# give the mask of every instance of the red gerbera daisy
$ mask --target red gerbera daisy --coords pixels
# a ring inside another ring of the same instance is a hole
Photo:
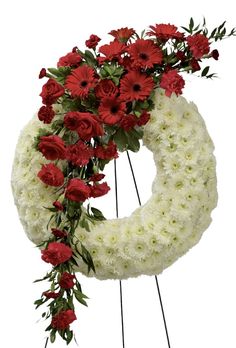
[[[121,54],[125,52],[126,47],[123,43],[116,41],[114,41],[109,44],[106,44],[102,46],[99,48],[99,52],[105,55],[107,60],[118,59],[120,58]]]
[[[147,98],[150,94],[152,90],[154,87],[154,82],[152,78],[140,73],[136,71],[132,71],[128,73],[121,79],[120,86],[120,96],[122,100],[128,101],[139,100],[143,100]]]
[[[119,99],[120,98],[112,97],[106,97],[101,100],[101,103],[98,109],[100,118],[105,124],[112,125],[116,124],[121,120],[125,113],[126,108],[126,104]]]
[[[130,28],[124,27],[126,28],[122,28],[115,30],[113,30],[108,34],[112,35],[115,39],[116,40],[123,43],[126,43],[129,39],[135,32],[136,31],[132,28]]]
[[[163,56],[161,49],[151,40],[138,39],[137,41],[129,46],[129,53],[133,62],[133,65],[136,67],[146,68],[150,68],[154,66],[154,64],[161,64]]]
[[[96,81],[96,80],[94,76],[94,70],[90,67],[86,65],[77,68],[67,77],[65,85],[66,88],[71,91],[71,95],[74,97],[79,97],[83,98],[87,97],[91,88],[95,87]]]
[[[173,25],[169,24],[156,24],[155,26],[151,26],[149,27],[153,30],[146,33],[150,36],[155,36],[159,39],[165,41],[169,40],[170,39],[176,39],[180,40],[184,38],[184,34],[177,31],[177,27]]]

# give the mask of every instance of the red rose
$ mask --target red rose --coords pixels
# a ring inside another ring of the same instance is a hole
[[[92,156],[93,158],[93,154],[94,152],[92,147],[86,145],[83,141],[79,140],[76,144],[72,145],[69,145],[67,148],[66,157],[68,161],[77,166],[82,166],[86,165],[89,161]]]
[[[41,255],[42,260],[48,263],[50,263],[54,266],[56,266],[67,261],[71,258],[72,254],[72,249],[68,246],[63,243],[56,242],[52,242],[48,244],[47,248],[41,251],[42,257]]]
[[[41,78],[46,77],[46,69],[44,68],[42,68],[39,74],[39,79],[43,79]]]
[[[63,272],[60,279],[59,284],[61,288],[65,289],[69,289],[73,288],[74,284],[75,275],[71,275],[71,274],[67,272]]]
[[[47,82],[42,88],[42,91],[40,95],[42,98],[42,100],[43,104],[50,105],[56,102],[58,98],[62,96],[64,93],[64,88],[58,83],[53,79],[51,77]]]
[[[67,237],[67,233],[66,231],[55,228],[52,228],[51,230],[53,235],[58,238],[62,238]]]
[[[109,160],[115,158],[119,157],[118,156],[117,148],[116,144],[112,141],[111,141],[107,144],[109,145],[102,146],[100,145],[95,148],[95,156],[101,159]]]
[[[101,42],[101,39],[96,35],[93,34],[89,36],[91,37],[87,40],[86,41],[85,43],[88,48],[93,49],[91,48],[96,48],[97,45],[100,40]]]
[[[120,127],[124,129],[124,130],[128,132],[129,131],[137,124],[137,117],[131,114],[125,116],[121,119],[120,123]]]
[[[47,106],[43,106],[39,109],[38,113],[38,117],[40,121],[42,121],[46,124],[50,124],[55,115],[55,113],[51,105]]]
[[[110,189],[110,188],[105,181],[104,183],[98,184],[96,184],[90,187],[91,191],[91,192],[90,196],[94,198],[102,196],[106,194],[107,194]]]
[[[160,87],[166,90],[165,91],[166,96],[170,97],[172,93],[176,93],[176,95],[182,94],[182,90],[185,84],[185,83],[184,79],[180,76],[176,70],[170,70],[167,72],[163,73],[162,77],[161,78]]]
[[[89,179],[89,181],[97,182],[102,180],[105,176],[106,175],[99,173],[95,173],[97,174],[93,174]]]
[[[202,55],[208,54],[210,49],[209,42],[208,38],[202,34],[195,34],[195,35],[187,37],[187,42],[191,52],[192,52],[193,57],[196,59],[200,59],[204,56]]]
[[[64,207],[61,202],[57,201],[55,201],[54,200],[53,205],[57,210],[62,211],[64,210]]]
[[[97,98],[103,98],[109,96],[109,97],[113,97],[117,95],[118,91],[118,89],[113,82],[109,79],[103,79],[105,80],[101,80],[95,88],[94,90]]]
[[[71,52],[60,58],[57,64],[57,67],[69,66],[70,67],[76,67],[80,64],[81,60],[82,60],[80,55],[76,52]]]
[[[73,321],[77,319],[75,314],[73,310],[69,309],[67,310],[65,310],[61,311],[52,318],[51,326],[54,328],[59,330],[63,330],[69,327],[69,326]]]
[[[89,186],[87,186],[83,180],[75,178],[74,178],[70,180],[68,185],[66,189],[65,197],[69,199],[70,200],[77,202],[84,202],[90,195],[90,190]]]
[[[190,65],[191,67],[193,72],[200,70],[201,68],[197,60],[193,58],[192,60],[191,58]]]
[[[64,118],[64,123],[65,127],[73,131],[77,129],[79,126],[79,119],[80,121],[79,113],[75,111],[71,111],[66,114]]]
[[[217,49],[214,49],[211,53],[212,58],[216,60],[218,60],[219,56],[219,53]]]
[[[143,112],[139,118],[137,120],[137,124],[138,126],[142,126],[146,124],[150,119],[150,114],[148,112],[144,111]]]
[[[58,186],[62,186],[64,182],[64,176],[62,171],[56,166],[52,163],[48,163],[50,164],[43,165],[41,169],[38,174],[38,176],[42,182],[46,184],[47,185],[58,187]]]
[[[66,155],[65,149],[66,151],[64,142],[59,136],[55,135],[52,135],[48,136],[42,136],[39,143],[38,147],[46,159],[50,160],[65,159],[65,153]]]
[[[55,299],[59,297],[60,297],[60,293],[58,293],[50,291],[46,291],[44,292],[43,293],[43,294],[46,298],[51,299]]]

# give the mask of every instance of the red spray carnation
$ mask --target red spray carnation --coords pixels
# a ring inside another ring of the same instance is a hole
[[[41,94],[39,95],[43,98],[42,99],[43,104],[48,105],[50,105],[56,102],[58,98],[62,96],[64,93],[65,92],[63,87],[53,79],[50,78],[47,82],[47,83],[43,85]]]
[[[164,73],[163,74],[161,78],[160,87],[166,90],[165,91],[166,96],[170,97],[172,93],[176,93],[176,95],[182,94],[182,90],[185,84],[185,83],[184,79],[180,76],[176,70],[169,70],[168,72]]]
[[[63,272],[59,281],[59,284],[61,288],[65,289],[69,289],[73,288],[74,284],[75,275],[71,275],[71,274],[67,272]]]
[[[95,173],[97,174],[93,174],[89,179],[89,181],[97,182],[102,180],[105,176],[106,175],[99,173]]]
[[[126,43],[132,36],[133,35],[135,34],[135,30],[133,28],[129,28],[125,27],[126,28],[121,28],[116,30],[112,30],[109,34],[112,35],[115,39],[116,40],[122,43]]]
[[[87,39],[85,43],[87,47],[91,49],[96,48],[96,47],[101,40],[97,35],[92,34],[91,36],[90,34],[90,38],[88,40]]]
[[[94,91],[97,98],[111,97],[115,97],[117,95],[118,91],[118,89],[114,83],[109,79],[103,79],[105,80],[101,80],[95,88]]]
[[[63,211],[64,209],[64,207],[62,203],[58,201],[54,201],[53,204],[54,207],[59,211]]]
[[[137,120],[138,120],[136,116],[132,114],[128,114],[130,115],[126,115],[121,119],[120,123],[120,127],[124,129],[124,130],[128,132],[129,131],[137,124]]]
[[[64,56],[60,58],[57,64],[57,67],[66,67],[64,66],[72,67],[76,67],[80,64],[82,60],[80,55],[76,52],[70,52]]]
[[[69,182],[66,189],[65,197],[72,201],[79,202],[84,202],[90,195],[90,189],[88,185],[86,185],[84,181],[80,179],[74,178],[69,181]]]
[[[67,236],[67,232],[66,231],[55,228],[52,228],[51,230],[53,235],[57,238],[63,238]]]
[[[219,53],[217,49],[214,49],[211,53],[211,55],[213,59],[218,60],[219,58]]]
[[[120,86],[120,98],[126,101],[141,100],[145,100],[150,94],[154,87],[154,82],[152,78],[140,73],[136,71],[130,71],[121,79]]]
[[[106,60],[108,60],[119,59],[122,53],[124,53],[126,49],[126,47],[123,43],[116,41],[114,41],[109,44],[106,44],[102,46],[99,48],[99,52],[103,54],[106,58]]]
[[[48,244],[47,248],[41,251],[42,257],[41,255],[42,260],[48,263],[50,263],[54,266],[56,266],[67,261],[71,258],[72,254],[72,249],[68,246],[63,243],[56,242],[52,242]]]
[[[53,316],[52,320],[51,325],[54,329],[63,330],[67,329],[72,322],[77,319],[75,314],[73,310],[69,309],[68,310],[64,310],[59,312],[59,313],[54,316]]]
[[[93,155],[93,148],[88,146],[82,141],[78,141],[77,143],[73,145],[69,145],[67,148],[66,157],[68,161],[69,161],[76,166],[84,166],[88,163],[90,159]]]
[[[46,291],[41,295],[44,295],[46,298],[51,299],[55,299],[59,297],[60,297],[60,293],[58,293],[51,291]]]
[[[64,142],[59,136],[55,135],[52,135],[48,136],[42,136],[39,143],[38,147],[40,152],[42,152],[42,153],[46,159],[50,160],[65,159],[66,150]]]
[[[39,79],[43,79],[41,78],[46,77],[46,73],[47,75],[46,70],[47,69],[43,68],[40,70],[39,77]]]
[[[91,192],[90,196],[94,198],[102,196],[106,194],[107,194],[110,189],[110,188],[105,181],[104,183],[98,184],[94,184],[94,185],[90,187],[91,191]]]
[[[46,184],[47,185],[58,187],[64,184],[64,176],[62,171],[56,166],[52,163],[48,163],[50,164],[43,165],[41,170],[39,171],[38,176],[42,182]]]
[[[108,160],[110,160],[114,158],[118,158],[117,146],[116,145],[113,141],[111,141],[107,144],[109,145],[100,146],[102,145],[97,146],[94,150],[95,152],[95,156],[101,159]]]
[[[202,34],[195,34],[195,35],[187,37],[187,42],[189,47],[192,54],[195,59],[201,59],[203,56],[204,55],[209,53],[210,49],[209,41],[207,37]]]
[[[106,97],[101,100],[101,101],[100,105],[98,109],[100,119],[106,124],[111,125],[117,124],[121,119],[124,116],[126,108],[126,104],[116,97]]]
[[[176,39],[181,40],[184,38],[184,34],[179,32],[177,29],[178,28],[174,25],[168,24],[157,24],[154,26],[150,26],[151,31],[150,31],[146,33],[150,36],[156,36],[159,40],[166,41],[170,39]]]
[[[141,68],[151,68],[156,64],[161,64],[163,57],[162,50],[151,40],[137,39],[135,43],[134,43],[129,46],[129,53],[134,67]]]
[[[66,80],[65,86],[70,92],[71,90],[71,95],[74,97],[86,98],[88,95],[91,89],[95,87],[96,81],[95,77],[94,76],[94,70],[90,67],[86,65],[84,65],[77,68],[68,76]]]
[[[55,115],[55,113],[51,105],[47,105],[49,106],[43,106],[39,109],[38,113],[38,117],[40,121],[42,121],[46,124],[50,124]]]
[[[142,126],[146,124],[150,119],[150,113],[149,113],[145,111],[141,114],[141,115],[137,120],[137,124],[138,126]]]

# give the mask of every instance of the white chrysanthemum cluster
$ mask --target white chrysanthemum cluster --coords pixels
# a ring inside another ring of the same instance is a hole
[[[152,188],[153,194],[146,204],[137,209],[128,217],[106,221],[98,224],[92,228],[91,233],[79,227],[76,232],[76,237],[81,240],[92,255],[96,269],[96,274],[89,274],[100,279],[122,279],[138,276],[142,274],[151,275],[158,274],[184,254],[199,241],[203,232],[209,225],[211,221],[210,215],[217,202],[215,159],[213,153],[214,147],[206,129],[205,124],[196,107],[193,103],[189,103],[182,97],[165,97],[163,90],[157,90],[155,97],[155,108],[151,114],[151,119],[145,127],[143,142],[153,153],[157,172]],[[41,124],[34,118],[24,130],[17,146],[12,179],[13,190],[20,217],[27,234],[31,240],[37,243],[48,237],[49,233],[46,228],[50,215],[42,206],[49,206],[53,199],[53,189],[42,184],[36,176],[41,164],[46,162],[39,153],[32,149],[33,138]],[[82,261],[78,259],[78,270],[87,276],[87,267]]]

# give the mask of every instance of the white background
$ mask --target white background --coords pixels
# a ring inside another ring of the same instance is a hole
[[[40,68],[54,66],[60,56],[64,55],[77,45],[83,48],[85,39],[93,33],[107,40],[106,32],[125,26],[133,27],[139,31],[151,24],[168,22],[179,25],[186,25],[191,15],[199,22],[204,15],[211,29],[226,19],[229,28],[236,26],[234,2],[227,0],[223,2],[191,1],[103,1],[56,0],[27,1],[7,0],[0,11],[1,53],[0,57],[1,119],[0,153],[1,159],[1,207],[1,245],[0,249],[1,265],[0,279],[1,303],[1,347],[43,348],[45,340],[45,322],[36,323],[42,311],[34,311],[33,301],[38,298],[43,288],[31,283],[35,279],[41,277],[49,267],[40,260],[40,253],[25,237],[14,206],[10,186],[10,177],[15,145],[20,131],[40,105],[40,94],[42,82],[37,79]],[[218,72],[219,78],[212,81],[188,77],[184,94],[189,99],[195,101],[204,117],[216,147],[219,203],[213,214],[213,222],[198,245],[185,256],[159,276],[160,284],[172,348],[223,348],[235,348],[236,286],[235,278],[236,244],[235,213],[236,179],[235,153],[236,145],[235,68],[236,38],[219,43],[220,62],[213,62],[213,71]],[[85,293],[90,297],[89,308],[77,308],[78,319],[73,326],[80,348],[121,348],[121,339],[119,297],[119,286],[117,281],[99,281],[79,276]],[[123,282],[126,348],[156,347],[163,348],[167,346],[154,277],[143,277]],[[122,215],[130,213],[137,205],[127,162],[121,158],[118,162],[120,173],[119,182],[122,187],[119,198]],[[151,155],[132,156],[143,202],[149,197],[154,170]],[[115,215],[114,196],[112,192],[105,202],[101,198],[101,203],[109,217]],[[63,348],[64,344],[59,338],[53,346]],[[109,180],[112,186],[112,175]]]

